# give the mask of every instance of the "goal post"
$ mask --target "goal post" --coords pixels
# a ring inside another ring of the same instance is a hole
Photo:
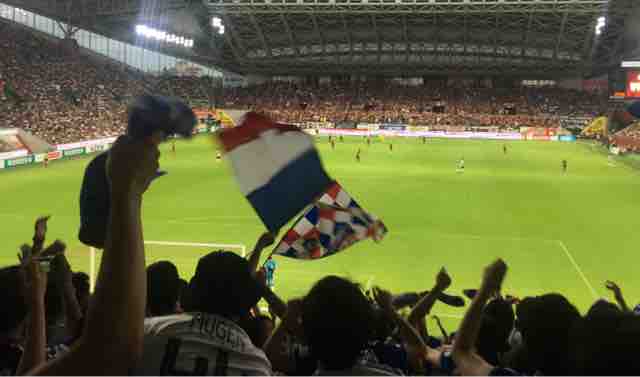
[[[171,250],[173,256],[175,250],[180,248],[184,249],[191,248],[200,252],[209,252],[213,250],[227,250],[237,252],[241,257],[246,257],[246,246],[243,244],[206,243],[185,242],[163,241],[144,241],[146,252],[147,261],[157,259],[153,257],[154,251],[154,247],[163,249],[167,248]],[[95,248],[90,247],[90,263],[89,270],[90,288],[92,292],[95,286],[98,268],[98,263],[97,252]],[[193,260],[194,265],[196,264],[200,256],[196,256]],[[165,259],[171,260],[171,256],[167,256]]]

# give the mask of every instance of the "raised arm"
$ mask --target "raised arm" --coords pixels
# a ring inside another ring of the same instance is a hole
[[[439,295],[443,292],[450,286],[452,282],[451,278],[444,267],[437,274],[435,283],[432,289],[418,301],[411,311],[408,318],[409,322],[415,327],[420,323],[420,319],[424,318],[429,314]]]
[[[607,289],[613,292],[615,300],[620,307],[622,311],[626,312],[630,312],[631,310],[625,300],[620,288],[615,282],[611,281],[606,281],[605,285]]]
[[[287,374],[293,374],[295,366],[289,354],[287,345],[289,337],[294,337],[301,333],[301,308],[302,304],[301,300],[297,299],[289,301],[286,305],[286,312],[281,321],[263,347],[266,355],[271,362],[274,370],[275,371]]]
[[[481,358],[474,350],[481,324],[482,316],[484,307],[489,299],[495,294],[499,292],[503,280],[506,274],[507,269],[506,265],[500,258],[486,268],[481,286],[478,292],[472,301],[461,323],[453,348],[452,355],[457,367],[458,374],[465,375],[488,375],[494,367]]]
[[[423,339],[421,338],[416,329],[412,326],[399,314],[396,311],[392,304],[392,297],[390,293],[377,287],[374,287],[373,292],[374,298],[376,302],[389,318],[399,327],[401,339],[408,345],[420,350],[426,350],[427,346]]]
[[[36,236],[34,240],[39,237],[41,242],[37,252],[25,245],[22,248],[22,253],[19,257],[23,272],[27,301],[29,308],[29,313],[27,318],[26,335],[26,339],[22,356],[16,372],[17,375],[24,375],[34,368],[44,364],[46,361],[46,327],[45,304],[45,295],[47,287],[47,261],[40,261],[42,244],[46,230],[46,219],[44,231],[38,235],[38,225],[36,225]],[[42,219],[38,219],[37,224]]]
[[[40,368],[35,369],[34,374],[51,375],[93,375],[98,374],[125,375],[141,354],[143,341],[143,324],[145,312],[146,282],[144,249],[141,219],[141,208],[143,195],[157,171],[159,154],[157,146],[162,135],[157,134],[141,142],[121,137],[111,150],[107,166],[111,192],[111,214],[108,222],[107,239],[104,250],[92,304],[89,310],[85,332],[70,352]]]
[[[250,270],[254,275],[258,271],[258,267],[260,260],[262,251],[267,247],[273,244],[275,240],[273,234],[266,232],[260,236],[255,245],[254,249],[250,255],[248,261]]]

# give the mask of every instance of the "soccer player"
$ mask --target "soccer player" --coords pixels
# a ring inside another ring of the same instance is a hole
[[[357,152],[355,157],[357,162],[359,163],[360,161],[360,149],[358,148]]]
[[[566,174],[568,170],[568,161],[565,159],[563,159],[562,162],[562,169],[564,174]]]
[[[503,152],[505,156],[507,153],[507,148],[506,144],[504,145],[503,146]]]
[[[463,156],[458,162],[457,171],[459,173],[460,173],[464,172],[465,166],[465,161]]]
[[[423,144],[426,144],[426,136],[422,136],[422,140]]]
[[[339,137],[339,141],[342,142],[344,141],[343,136],[344,135],[340,135]]]
[[[370,147],[371,143],[371,137],[369,136],[367,136],[367,146]]]
[[[44,168],[47,168],[49,163],[49,159],[47,154],[46,156],[45,154],[43,162]]]
[[[176,154],[176,148],[175,139],[172,139],[172,141],[171,150],[173,154]]]
[[[216,161],[219,162],[221,161],[221,155],[220,151],[217,151],[216,156]]]
[[[334,150],[335,148],[335,140],[332,138],[330,141],[332,149]]]
[[[277,265],[275,261],[270,255],[264,265],[264,267],[266,274],[266,283],[268,288],[273,289],[274,287],[274,279],[275,271],[277,267]]]
[[[390,152],[393,152],[393,146],[392,142],[390,142],[389,147]]]

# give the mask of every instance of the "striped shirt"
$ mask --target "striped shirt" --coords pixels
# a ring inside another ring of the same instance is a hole
[[[149,318],[145,320],[145,337],[143,358],[139,366],[135,371],[136,375],[251,375],[272,375],[271,364],[262,350],[254,346],[246,332],[232,321],[216,315],[197,313],[184,314]]]

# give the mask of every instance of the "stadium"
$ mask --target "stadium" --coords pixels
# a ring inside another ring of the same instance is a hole
[[[0,374],[107,375],[639,375],[640,287],[634,278],[639,244],[640,95],[640,3],[636,0],[81,0],[0,0],[0,241],[0,289],[6,312],[0,316]]]

